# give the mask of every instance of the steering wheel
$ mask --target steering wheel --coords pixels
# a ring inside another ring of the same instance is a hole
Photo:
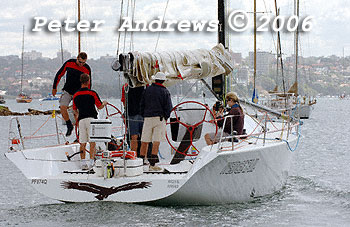
[[[212,118],[212,119],[216,119],[213,113],[209,108],[209,107],[199,102],[193,101],[186,101],[181,103],[180,103],[173,108],[170,115],[173,111],[176,119],[177,120],[170,122],[167,121],[166,125],[169,125],[177,123],[185,127],[190,137],[190,144],[185,148],[186,152],[191,146],[197,151],[192,154],[188,154],[180,151],[172,145],[169,139],[167,131],[166,133],[166,137],[167,141],[171,147],[173,149],[177,152],[183,155],[188,156],[197,156],[199,152],[199,151],[193,143],[193,134],[196,128],[203,124],[205,122],[215,124],[215,129],[216,127],[215,133],[215,137],[218,131],[218,127],[217,124],[215,120],[206,120],[205,121],[208,111]],[[190,124],[180,121],[180,120],[177,113],[180,109],[179,107],[186,104],[193,104],[201,106],[199,107],[204,107],[204,111],[203,119],[202,119],[198,122],[194,124]]]
[[[123,126],[124,131],[123,135],[123,139],[119,145],[117,144],[111,143],[117,147],[117,150],[119,150],[123,145],[126,140],[127,128],[126,120],[122,112],[115,106],[109,103],[107,103],[106,107],[105,105],[106,113],[106,119],[107,119],[111,117],[116,115],[120,115],[123,120],[124,128]],[[108,108],[108,106],[110,106],[112,110],[116,111],[112,113],[111,114]]]

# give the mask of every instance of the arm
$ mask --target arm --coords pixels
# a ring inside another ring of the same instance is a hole
[[[75,99],[74,101],[75,95],[73,98],[73,109],[74,117],[76,121],[77,123],[78,121],[79,113],[77,107],[75,103]]]
[[[57,92],[57,87],[61,79],[64,75],[66,71],[66,65],[68,61],[66,61],[59,70],[56,74],[56,77],[55,75],[52,91],[52,95],[55,96]]]
[[[140,112],[141,116],[144,116],[145,102],[145,97],[144,99],[145,93],[147,89],[145,89],[142,95],[140,105]]]
[[[108,102],[107,101],[103,101],[100,107],[97,108],[100,109],[104,108],[107,104]]]
[[[171,109],[172,111],[173,107],[171,97],[169,91],[167,91],[167,95],[165,109],[166,107],[165,112],[165,116],[164,116],[166,120],[170,117]]]
[[[230,134],[232,133],[232,130],[234,130],[235,126],[237,120],[236,119],[239,114],[239,112],[238,114],[236,108],[232,108],[229,112],[227,116],[228,116],[226,120],[225,126],[224,127],[224,131]],[[231,127],[231,123],[232,121],[232,125]]]
[[[87,67],[89,71],[89,73],[88,73],[90,76],[90,80],[89,89],[93,88],[92,87],[92,76],[91,69],[89,65],[87,65]]]
[[[92,92],[94,93],[93,97],[94,97],[96,107],[100,110],[101,109],[107,105],[107,101],[103,101],[102,103],[97,93],[96,92]]]
[[[127,86],[126,82],[122,87],[122,91],[121,91],[122,93],[121,98],[121,102],[123,103],[124,107],[126,103],[124,102],[126,101],[125,96],[125,87]]]
[[[75,121],[76,122],[78,122],[79,113],[78,110],[73,110]]]

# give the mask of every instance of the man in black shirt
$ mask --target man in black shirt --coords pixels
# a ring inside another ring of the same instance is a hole
[[[134,88],[130,87],[127,83],[123,85],[122,90],[122,97],[121,101],[122,101],[125,107],[125,110],[127,122],[128,133],[130,137],[130,149],[137,152],[138,148],[138,144],[139,136],[140,136],[142,132],[143,122],[143,117],[141,116],[140,109],[140,101],[142,97],[142,95],[144,91],[144,87],[136,87]]]
[[[80,80],[81,84],[81,88],[74,94],[73,99],[73,109],[77,117],[77,121],[79,121],[79,133],[80,151],[82,152],[80,155],[82,160],[85,159],[85,153],[86,143],[89,142],[90,125],[91,119],[97,119],[97,112],[95,106],[99,109],[101,109],[108,103],[104,100],[102,103],[97,93],[89,88],[90,83],[90,79],[89,75],[84,73],[85,74],[81,74]],[[90,159],[94,161],[95,155],[95,142],[90,142]],[[83,169],[87,169],[86,163],[84,166],[83,164]]]
[[[81,86],[80,81],[80,75],[83,73],[90,75],[90,83],[89,88],[91,88],[91,70],[88,64],[86,64],[87,58],[87,54],[84,52],[80,52],[76,59],[71,59],[65,62],[56,75],[53,84],[52,95],[55,96],[57,92],[57,87],[62,77],[66,74],[66,81],[63,88],[63,92],[59,101],[60,105],[60,109],[62,114],[63,119],[66,121],[67,129],[66,136],[70,136],[72,132],[73,128],[72,122],[70,121],[67,109],[69,105],[73,98],[73,96],[77,90],[79,90]]]

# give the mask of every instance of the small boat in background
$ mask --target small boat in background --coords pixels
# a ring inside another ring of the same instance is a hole
[[[23,93],[21,93],[17,96],[16,101],[18,103],[30,103],[32,100],[33,99],[29,96]]]
[[[0,104],[5,104],[6,102],[3,96],[0,96]]]
[[[18,103],[29,103],[33,100],[32,99],[30,96],[23,93],[23,87],[24,65],[24,57],[23,59],[24,53],[24,27],[23,25],[23,30],[22,47],[22,52],[21,57],[22,61],[21,77],[21,85],[20,89],[21,91],[19,95],[17,96],[16,101]]]
[[[63,93],[60,92],[55,95],[57,96],[53,96],[50,92],[50,94],[44,98],[40,99],[40,101],[53,101],[58,100],[60,99],[60,95]]]

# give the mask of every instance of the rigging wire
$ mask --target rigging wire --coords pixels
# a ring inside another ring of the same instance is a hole
[[[117,48],[117,52],[116,57],[120,56],[119,55],[120,41],[121,37],[121,33],[118,29],[118,35]],[[121,25],[122,21],[123,12],[123,8],[124,0],[121,0],[121,6],[120,10],[121,8],[120,12],[119,25]]]
[[[135,19],[135,14],[136,4],[136,0],[131,0],[131,4],[133,5],[132,7],[132,25]],[[134,51],[134,33],[135,32],[131,31],[130,40],[130,50],[131,52]],[[133,4],[132,3],[133,1]]]
[[[169,0],[167,0],[167,2],[164,10],[161,26],[162,26],[164,22],[165,17],[169,2]],[[156,52],[158,45],[160,37],[161,31],[160,32],[159,30],[158,35],[155,47],[154,52]]]
[[[124,38],[123,51],[125,53],[126,46],[127,32],[125,28],[124,34]],[[129,14],[129,10],[130,0],[128,0],[126,12],[126,16],[127,18]]]

